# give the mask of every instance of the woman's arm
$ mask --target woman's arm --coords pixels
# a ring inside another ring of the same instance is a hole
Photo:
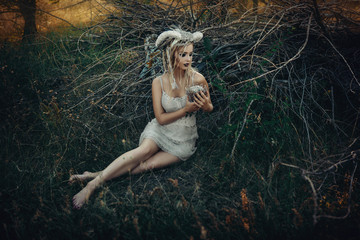
[[[155,78],[153,81],[152,86],[152,92],[153,108],[155,116],[159,124],[162,125],[168,124],[177,120],[182,117],[183,117],[189,112],[193,112],[198,110],[199,109],[196,105],[195,103],[191,103],[187,100],[186,106],[185,107],[174,112],[168,113],[166,113],[161,104],[162,91],[161,87],[160,80],[159,78]]]
[[[198,107],[202,109],[203,111],[207,112],[211,112],[213,109],[213,107],[210,96],[208,83],[203,75],[199,73],[197,73],[195,77],[194,82],[196,85],[200,85],[204,86],[206,90],[206,94],[205,94],[201,91],[195,94],[195,101]]]

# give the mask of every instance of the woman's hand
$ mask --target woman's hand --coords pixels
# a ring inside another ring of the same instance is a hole
[[[194,97],[194,102],[196,105],[198,107],[202,109],[204,110],[202,111],[211,112],[213,110],[213,106],[211,102],[209,91],[207,89],[206,94],[202,91],[197,92]]]
[[[191,102],[189,101],[189,97],[187,97],[186,104],[184,108],[186,113],[190,113],[198,111],[200,109],[195,102]]]

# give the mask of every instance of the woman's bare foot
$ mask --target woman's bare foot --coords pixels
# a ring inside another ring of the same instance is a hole
[[[89,198],[94,191],[96,187],[94,183],[90,182],[91,183],[88,183],[86,187],[82,189],[82,190],[73,197],[73,205],[75,209],[79,209],[86,203],[87,203]]]
[[[85,171],[83,174],[75,174],[70,176],[69,183],[74,183],[72,182],[78,181],[82,182],[87,180],[92,179],[99,175],[99,172],[92,173],[92,172]]]

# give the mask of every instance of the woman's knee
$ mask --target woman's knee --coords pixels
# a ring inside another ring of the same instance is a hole
[[[144,159],[142,160],[145,160],[149,158],[157,152],[159,148],[158,147],[154,141],[148,139],[144,139],[144,140],[140,146],[139,145],[139,150],[140,150],[142,154]]]

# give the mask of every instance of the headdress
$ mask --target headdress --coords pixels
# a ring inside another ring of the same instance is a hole
[[[172,84],[171,82],[172,89],[178,88],[175,79],[173,75],[173,71],[170,58],[171,50],[174,46],[184,46],[190,43],[194,43],[199,41],[203,38],[203,34],[200,32],[193,32],[195,33],[188,32],[178,29],[172,29],[174,30],[169,30],[164,32],[159,35],[155,43],[155,46],[160,49],[164,51],[163,55],[163,59],[164,69],[168,69],[170,72],[171,77],[172,75]]]

